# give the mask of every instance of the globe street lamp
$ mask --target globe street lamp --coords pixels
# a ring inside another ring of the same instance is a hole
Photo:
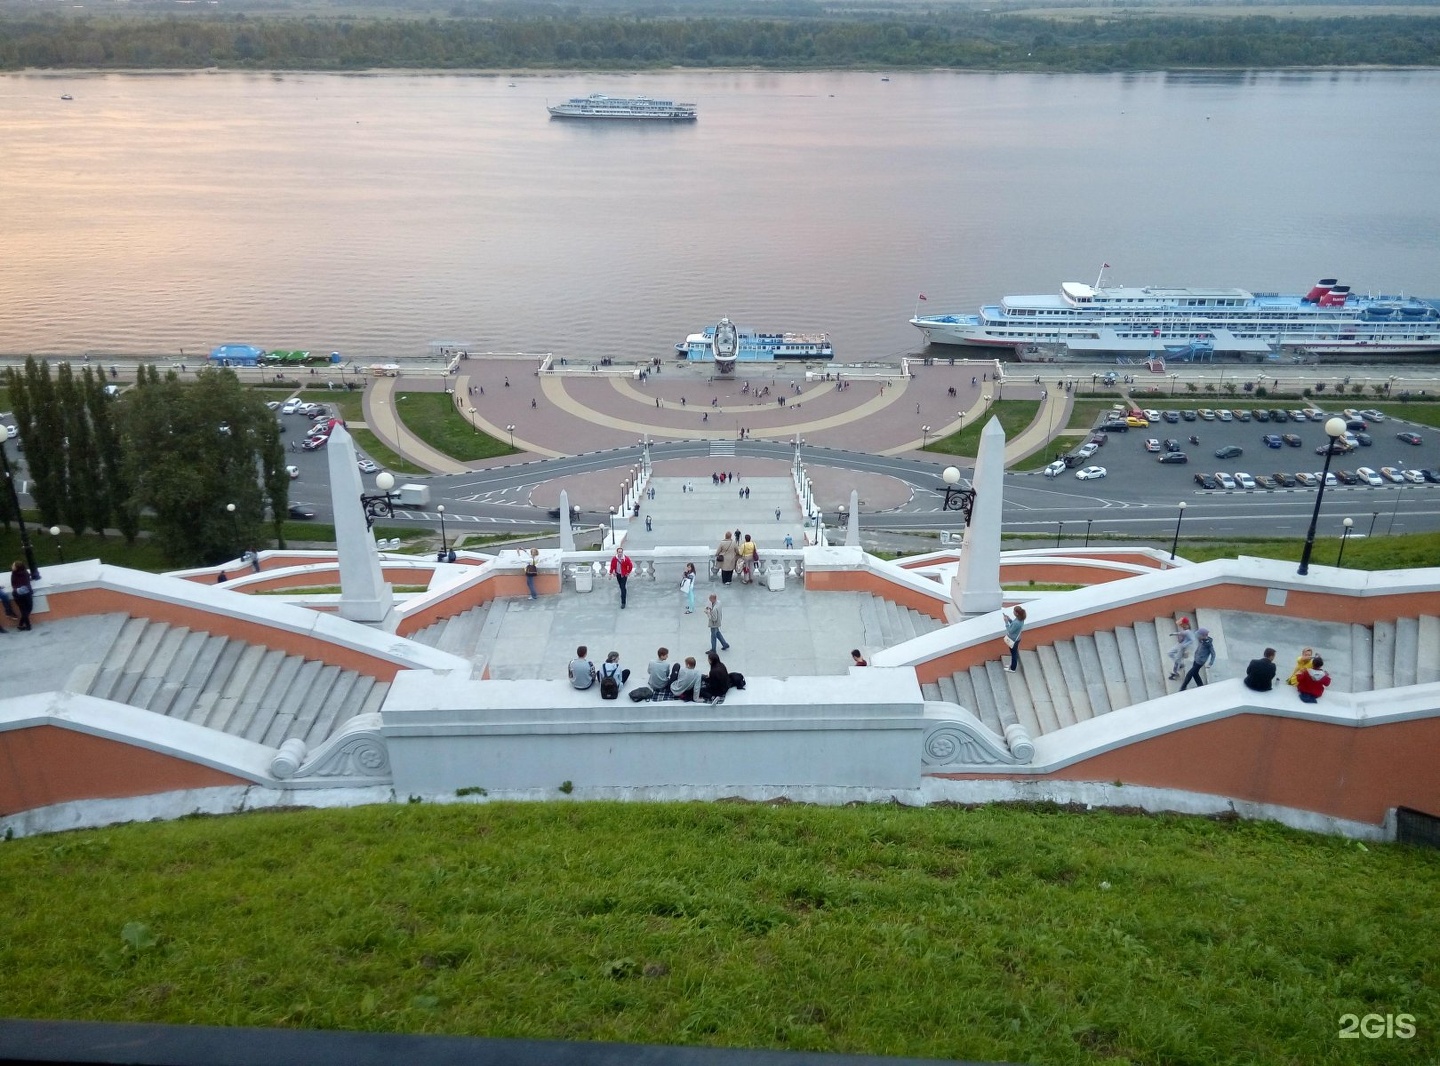
[[[1346,429],[1345,421],[1339,417],[1332,417],[1325,423],[1324,428],[1329,439],[1325,454],[1325,460],[1303,552],[1297,573],[1301,576],[1307,575],[1315,537],[1321,505],[1323,498],[1331,459],[1335,452],[1335,443],[1344,433]]]
[[[63,544],[61,540],[61,530],[59,526],[51,526],[49,531],[54,539],[58,557],[60,562],[64,562]]]
[[[922,449],[928,445],[928,436],[931,432],[931,428],[928,424],[921,427],[922,431]]]
[[[1341,565],[1346,544],[1350,535],[1354,522],[1352,518],[1347,517],[1342,521],[1343,528],[1341,544],[1337,558],[1337,568]]]
[[[237,507],[233,502],[227,503],[225,509],[229,515],[230,521],[232,528],[232,546],[239,552],[238,521],[236,515]]]
[[[375,485],[381,492],[377,495],[361,495],[360,500],[367,522],[367,529],[372,528],[374,519],[380,517],[394,518],[394,502],[398,498],[390,493],[395,484],[394,476],[388,471],[383,471],[375,477]]]
[[[508,424],[506,428],[509,435],[509,442],[512,449],[514,448],[514,434],[516,427],[514,424]]]
[[[442,559],[445,555],[448,546],[445,528],[445,508],[443,504],[437,505],[437,512],[439,516],[442,538],[442,546],[440,552]]]
[[[1178,545],[1178,537],[1182,520],[1187,504],[1184,500],[1179,503],[1179,510],[1170,556],[1171,561],[1175,558]]]
[[[955,466],[948,466],[942,472],[942,479],[945,485],[945,495],[942,507],[942,511],[959,510],[963,512],[967,526],[971,520],[975,496],[974,488],[963,489],[959,487],[961,479],[960,471]]]
[[[19,499],[4,447],[6,441],[18,435],[16,431],[5,425],[0,425],[0,472],[4,476],[12,508],[17,520],[22,549],[32,582],[39,579],[41,575],[35,559],[33,550],[24,521]]]

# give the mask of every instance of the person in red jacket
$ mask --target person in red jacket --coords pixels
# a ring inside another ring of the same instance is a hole
[[[1309,668],[1300,671],[1296,682],[1300,700],[1306,703],[1316,703],[1331,682],[1331,678],[1323,668],[1323,659],[1317,654],[1311,662]]]
[[[609,564],[609,575],[616,577],[620,595],[620,606],[623,610],[626,606],[627,592],[627,581],[633,570],[633,563],[622,547],[617,547],[616,551]]]

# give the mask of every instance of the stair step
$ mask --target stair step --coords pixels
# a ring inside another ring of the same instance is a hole
[[[1088,720],[1096,715],[1090,701],[1089,688],[1085,681],[1084,670],[1074,640],[1057,642],[1054,646],[1066,693],[1071,701],[1073,718],[1077,722]]]
[[[945,675],[938,680],[937,688],[940,694],[938,698],[964,706],[960,698],[953,676]]]
[[[1379,690],[1394,687],[1395,642],[1396,626],[1393,621],[1376,622],[1372,628],[1372,672],[1374,689]]]
[[[1419,618],[1417,629],[1417,659],[1416,682],[1420,684],[1429,684],[1440,680],[1440,616],[1424,615]]]
[[[1417,676],[1418,632],[1420,622],[1415,618],[1399,618],[1396,622],[1393,668],[1394,672],[1393,683],[1396,687],[1415,685]]]
[[[877,605],[879,601],[877,597],[872,594],[863,594],[859,602],[859,611],[864,642],[867,646],[876,647],[885,647],[881,633]]]
[[[968,670],[968,677],[974,699],[972,709],[984,724],[998,734],[1003,736],[1004,726],[1001,720],[995,697],[986,672],[986,666],[978,665]]]
[[[1357,623],[1350,624],[1350,650],[1352,669],[1351,685],[1354,692],[1371,691],[1375,688],[1373,670],[1373,635],[1369,626]],[[1277,675],[1284,666],[1281,656],[1277,656]],[[1284,673],[1282,677],[1289,677],[1288,673]]]
[[[148,669],[170,627],[166,622],[151,622],[144,630],[123,668],[123,673],[112,690],[110,698],[118,702],[129,703]]]
[[[930,702],[941,702],[945,700],[938,683],[922,683],[921,688],[923,699]],[[952,699],[945,702],[957,702]]]
[[[1122,669],[1122,674],[1127,692],[1127,706],[1144,702],[1150,698],[1146,685],[1146,675],[1141,661],[1137,638],[1134,630],[1129,627],[1116,627],[1114,634]]]
[[[188,630],[168,668],[159,687],[145,706],[154,713],[172,715],[175,702],[183,688],[184,679],[193,665],[196,657],[210,636],[202,631]]]
[[[273,716],[268,709],[274,704],[266,703],[266,697],[274,686],[278,670],[288,656],[282,651],[271,649],[262,649],[263,653],[248,684],[239,695],[235,710],[225,727],[226,732],[239,736],[244,736],[256,720],[267,721]]]
[[[268,649],[258,645],[243,644],[241,653],[234,666],[216,703],[214,712],[207,721],[207,727],[243,736],[243,732],[238,725],[238,710],[256,676],[258,668]]]
[[[1112,710],[1107,682],[1094,635],[1080,634],[1074,638],[1075,649],[1080,663],[1080,674],[1076,683],[1084,685],[1093,717],[1108,713]]]
[[[180,690],[170,708],[168,716],[203,724],[204,713],[197,709],[200,697],[208,686],[210,677],[229,643],[228,637],[216,635],[207,635],[190,668],[180,682]]]
[[[179,651],[190,632],[188,628],[170,626],[166,631],[149,661],[139,682],[127,701],[132,705],[149,709],[165,680]]]
[[[332,664],[324,664],[314,679],[306,699],[290,714],[282,713],[275,716],[266,730],[259,735],[261,743],[277,747],[290,736],[303,737],[326,708],[337,704],[332,698],[337,680],[343,672],[339,666]]]
[[[197,699],[190,720],[208,728],[217,728],[216,720],[228,715],[228,709],[220,706],[227,684],[247,646],[239,641],[227,641],[218,658]]]
[[[1140,659],[1144,686],[1147,699],[1156,699],[1166,694],[1165,678],[1169,671],[1169,661],[1161,658],[1154,621],[1139,621],[1134,624],[1133,630]]]
[[[998,662],[987,662],[984,666],[984,676],[990,687],[1002,733],[1005,726],[1020,724],[1008,682],[1009,678],[1009,670]]]
[[[1044,677],[1051,701],[1053,714],[1059,729],[1076,723],[1075,713],[1070,697],[1070,689],[1065,678],[1056,649],[1053,645],[1045,645],[1036,649],[1037,660]]]
[[[1059,728],[1053,704],[1037,651],[1021,647],[1019,672],[1009,676],[1024,690],[1022,698],[1016,698],[1017,713],[1024,725],[1026,717],[1021,707],[1028,706],[1031,719],[1035,722],[1035,729],[1031,731],[1032,738],[1055,731]]]
[[[379,713],[390,688],[390,683],[377,681],[371,690],[369,695],[356,713],[360,714]]]
[[[914,613],[911,609],[902,606],[897,608],[900,642],[911,640],[917,636],[917,631]]]
[[[1115,632],[1110,630],[1101,630],[1092,634],[1095,640],[1096,650],[1103,672],[1106,693],[1112,710],[1127,706],[1131,703],[1129,688],[1126,681]]]
[[[307,744],[313,746],[323,741],[330,736],[355,713],[355,708],[367,698],[373,686],[373,678],[347,670],[354,675],[346,687],[343,701],[333,700],[317,707],[317,714],[304,734],[298,732],[294,734],[305,739]]]

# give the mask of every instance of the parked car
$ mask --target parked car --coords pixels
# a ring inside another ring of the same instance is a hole
[[[1388,466],[1380,468],[1381,476],[1391,483],[1404,483],[1405,479],[1399,468]]]
[[[1164,464],[1184,464],[1188,463],[1188,457],[1186,453],[1176,451],[1174,452],[1168,452],[1159,456],[1157,462]]]
[[[363,473],[374,473],[379,470],[379,466],[372,460],[368,458],[358,458],[357,463],[358,469]]]
[[[267,401],[266,404],[267,409],[273,412],[278,409],[281,405],[280,401]]]
[[[1197,413],[1194,409],[1181,410],[1181,417],[1188,422],[1194,422],[1197,418]]]
[[[1298,480],[1295,475],[1285,472],[1276,472],[1273,476],[1277,486],[1285,488],[1292,488],[1297,486]]]
[[[1432,468],[1427,468],[1422,471],[1427,482],[1432,483],[1440,483],[1440,469]]]
[[[1365,420],[1356,418],[1351,418],[1346,420],[1346,429],[1352,431],[1364,431],[1368,429],[1368,424]]]
[[[1106,468],[1099,466],[1091,466],[1082,469],[1076,472],[1076,478],[1080,480],[1091,480],[1104,478],[1107,474]]]
[[[1237,488],[1237,484],[1235,478],[1227,472],[1215,472],[1214,477],[1220,488],[1228,490],[1233,490]]]
[[[300,476],[300,471],[298,467],[294,465],[287,465],[285,469],[290,479],[296,479]]]
[[[1412,431],[1403,431],[1396,434],[1396,439],[1408,444],[1415,446],[1420,446],[1423,442],[1421,435]]]
[[[1295,409],[1287,412],[1290,420],[1294,422],[1301,423],[1308,421],[1307,415],[1303,410]]]
[[[1270,490],[1277,486],[1270,476],[1262,474],[1263,475],[1256,475],[1254,479],[1256,486],[1261,489]]]
[[[1384,422],[1386,417],[1384,413],[1375,409],[1362,409],[1359,413],[1362,418],[1372,422]]]
[[[1208,473],[1198,473],[1194,475],[1194,479],[1201,488],[1206,489],[1217,489],[1218,483],[1212,475]]]
[[[1147,421],[1151,423],[1160,421],[1161,417],[1160,412],[1154,409],[1146,409],[1143,413]]]
[[[1168,423],[1178,423],[1180,420],[1180,415],[1178,411],[1172,410],[1167,410],[1163,412],[1163,419]]]
[[[1377,487],[1381,486],[1385,483],[1383,478],[1373,468],[1365,467],[1359,467],[1356,472],[1357,476],[1366,484],[1370,486]]]
[[[1207,421],[1214,421],[1216,417],[1214,409],[1200,409],[1198,412],[1200,419]]]
[[[1328,487],[1332,487],[1339,484],[1335,471],[1323,472],[1324,484]],[[1322,476],[1321,472],[1316,472],[1314,475],[1318,483]]]
[[[1424,484],[1426,480],[1424,473],[1418,469],[1404,469],[1402,473],[1406,481],[1415,484]]]
[[[1354,472],[1347,470],[1340,470],[1336,472],[1336,476],[1341,483],[1347,485],[1354,485],[1359,483],[1360,479]]]
[[[1268,447],[1278,449],[1282,447],[1284,443],[1279,434],[1267,434],[1262,437],[1262,442]]]
[[[1094,455],[1099,450],[1097,445],[1091,443],[1087,443],[1076,450],[1075,454],[1079,456],[1083,459],[1087,459]]]
[[[1240,488],[1244,490],[1254,490],[1256,487],[1255,479],[1249,474],[1245,472],[1236,472],[1234,476],[1235,480]]]
[[[1280,409],[1271,409],[1269,413],[1271,422],[1288,422],[1288,416],[1284,410]]]
[[[1357,442],[1360,446],[1367,447],[1373,445],[1373,439],[1370,434],[1363,432],[1356,432],[1354,435]]]
[[[1294,475],[1298,484],[1307,487],[1313,487],[1318,484],[1318,479],[1314,474],[1306,472],[1301,472]]]
[[[1125,419],[1127,426],[1134,428],[1148,428],[1150,422],[1143,417],[1138,417],[1131,415]]]
[[[1294,447],[1301,447],[1303,443],[1302,439],[1296,434],[1290,433],[1282,434],[1282,439],[1285,444]]]
[[[310,451],[316,450],[326,445],[329,439],[328,435],[324,435],[307,437],[301,446],[303,450]]]
[[[1107,433],[1121,433],[1128,432],[1129,426],[1127,422],[1123,420],[1113,420],[1106,422],[1099,427],[1100,430]]]
[[[1171,452],[1177,452],[1181,450],[1181,446],[1178,440],[1174,438],[1167,438],[1164,442],[1164,451],[1168,453]]]
[[[1058,476],[1068,468],[1064,458],[1051,463],[1044,468],[1044,476],[1048,478],[1053,478]]]
[[[1318,455],[1324,455],[1328,452],[1335,454],[1345,454],[1358,447],[1348,442],[1343,438],[1336,438],[1333,440],[1316,446],[1314,452]]]
[[[1252,412],[1255,421],[1268,423],[1271,420],[1269,411],[1262,409],[1256,409]]]
[[[289,504],[288,509],[289,517],[293,519],[308,520],[316,517],[316,512],[310,504],[295,502]]]
[[[1144,443],[1144,448],[1147,452],[1154,453],[1158,453],[1161,449],[1161,444],[1159,440],[1155,438],[1148,438]]]
[[[292,397],[286,400],[280,408],[281,415],[290,415],[296,413],[302,402],[300,399]]]
[[[1239,409],[1235,409],[1232,414],[1236,420],[1242,422],[1247,422],[1251,421],[1251,413],[1247,410]]]
[[[1216,450],[1214,454],[1216,458],[1225,459],[1237,457],[1244,453],[1242,447],[1235,445],[1226,445]]]
[[[1096,445],[1098,447],[1103,447],[1108,441],[1109,437],[1104,433],[1093,433],[1085,443]]]
[[[1216,411],[1216,418],[1221,422],[1228,423],[1233,422],[1233,413],[1228,409],[1220,409]]]

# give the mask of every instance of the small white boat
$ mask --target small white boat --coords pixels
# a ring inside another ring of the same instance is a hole
[[[73,96],[69,93],[65,93],[59,98],[63,101],[73,101]]]

